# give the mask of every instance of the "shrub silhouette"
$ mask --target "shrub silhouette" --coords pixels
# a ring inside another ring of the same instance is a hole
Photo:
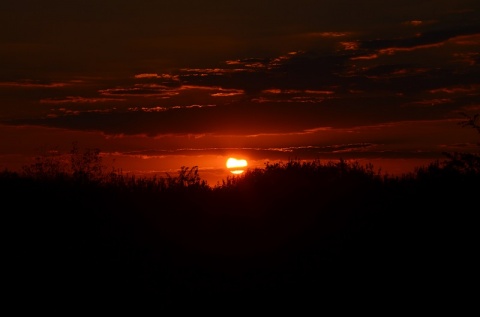
[[[373,166],[340,160],[333,162],[291,160],[285,163],[266,163],[265,167],[248,170],[242,175],[227,178],[221,185],[210,187],[201,178],[197,167],[181,167],[177,176],[144,178],[126,175],[116,169],[108,173],[102,164],[101,153],[97,148],[81,151],[76,143],[67,157],[55,152],[39,158],[20,173],[6,170],[0,173],[0,192],[5,206],[13,206],[4,211],[6,221],[9,225],[6,233],[12,240],[10,256],[18,262],[11,270],[20,270],[26,284],[41,282],[52,284],[63,290],[104,294],[180,294],[184,296],[198,292],[205,294],[288,294],[314,291],[327,293],[338,287],[360,287],[368,284],[388,292],[400,286],[417,285],[419,280],[432,292],[439,286],[438,273],[448,280],[450,271],[464,272],[462,267],[448,266],[444,259],[455,258],[461,263],[468,263],[468,256],[475,247],[472,202],[480,191],[480,172],[477,154],[452,154],[443,162],[434,162],[405,175],[392,177],[375,172]]]
[[[74,142],[68,158],[58,151],[51,151],[47,152],[41,156],[37,156],[33,164],[23,166],[23,175],[27,177],[46,180],[63,179],[67,178],[78,181],[100,181],[105,175],[105,168],[102,164],[102,160],[99,149],[91,149],[87,148],[84,152],[80,152],[77,142]]]
[[[184,166],[182,166],[178,172],[178,176],[174,177],[167,173],[167,178],[166,182],[167,188],[172,189],[182,189],[186,188],[193,189],[191,188],[197,189],[204,188],[208,187],[206,181],[200,179],[198,169],[198,165],[191,168]]]
[[[61,159],[57,152],[48,152],[42,156],[38,156],[35,158],[35,162],[30,165],[23,166],[23,175],[26,177],[46,180],[51,179],[57,179],[63,177],[67,174],[67,166],[65,162]]]
[[[471,174],[469,173],[478,174],[480,171],[480,152],[476,153],[462,153],[456,152],[450,153],[446,152],[442,153],[448,158],[444,161],[442,163],[445,170],[454,170],[466,174]],[[470,127],[476,129],[480,135],[480,115],[476,114],[471,116],[465,113],[461,113],[466,119],[458,123],[463,127]],[[480,150],[480,146],[480,142],[476,145],[478,145]]]
[[[87,148],[82,154],[78,147],[77,143],[74,143],[70,154],[71,170],[72,176],[75,180],[84,181],[88,181],[101,180],[104,176],[105,172],[105,168],[102,164],[102,160],[99,149],[91,149]]]

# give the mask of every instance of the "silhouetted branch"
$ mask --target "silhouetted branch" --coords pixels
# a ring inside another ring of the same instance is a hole
[[[469,115],[463,112],[461,114],[468,119],[459,123],[462,127],[471,127],[475,129],[480,133],[480,114],[476,114],[472,116]]]

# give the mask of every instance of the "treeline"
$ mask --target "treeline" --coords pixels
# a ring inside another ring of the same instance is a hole
[[[370,165],[363,166],[355,162],[290,161],[285,163],[266,164],[264,168],[248,170],[240,176],[233,176],[212,187],[202,180],[196,168],[182,167],[175,176],[144,178],[125,175],[117,171],[104,172],[98,150],[79,151],[75,146],[67,163],[48,157],[40,158],[21,172],[4,171],[0,173],[0,186],[10,271],[18,278],[12,287],[28,286],[29,292],[40,292],[47,283],[57,296],[64,295],[63,291],[121,295],[152,294],[167,296],[238,294],[287,294],[293,292],[328,292],[337,287],[357,288],[365,283],[386,289],[417,283],[431,290],[455,279],[449,272],[454,269],[457,278],[468,271],[459,267],[458,263],[467,268],[474,249],[476,217],[480,190],[480,157],[476,154],[449,153],[446,158],[401,176],[382,175]]]
[[[137,179],[118,175],[92,179],[65,175],[48,179],[43,175],[26,175],[4,172],[0,176],[2,198],[12,251],[20,261],[14,268],[24,270],[22,276],[26,283],[58,283],[67,288],[112,291],[125,290],[125,285],[144,291],[173,293],[203,291],[211,292],[244,289],[270,291],[295,287],[313,287],[319,280],[326,281],[361,278],[365,274],[374,280],[384,272],[386,280],[398,282],[431,265],[438,267],[444,257],[456,256],[462,259],[462,252],[472,244],[468,239],[472,216],[477,212],[480,174],[477,163],[450,161],[444,164],[436,163],[405,176],[392,178],[375,174],[372,169],[344,162],[323,165],[319,162],[303,163],[293,161],[283,164],[273,164],[227,180],[220,186],[212,188],[200,180],[196,169],[182,168],[178,176],[169,178]],[[388,271],[401,267],[402,271],[389,276]],[[433,278],[433,271],[423,276]]]

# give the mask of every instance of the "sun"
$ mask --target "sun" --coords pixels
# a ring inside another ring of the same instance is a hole
[[[238,159],[231,157],[226,161],[226,166],[230,171],[233,174],[240,174],[244,172],[244,169],[242,169],[248,165],[246,160],[244,159]]]

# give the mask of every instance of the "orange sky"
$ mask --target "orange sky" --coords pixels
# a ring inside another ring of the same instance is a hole
[[[443,157],[442,151],[478,151],[478,134],[475,130],[461,127],[462,113],[480,113],[480,2],[471,0],[405,1],[281,1],[243,1],[235,4],[212,0],[195,3],[188,1],[163,2],[141,1],[13,1],[5,0],[0,14],[0,168],[17,169],[45,151],[56,150],[67,153],[75,141],[82,148],[100,148],[106,163],[125,172],[139,174],[174,173],[182,166],[199,166],[201,176],[213,183],[228,174],[224,163],[229,156],[248,159],[250,167],[262,167],[267,162],[294,159],[354,159],[372,162],[386,173],[407,172],[418,164]]]

